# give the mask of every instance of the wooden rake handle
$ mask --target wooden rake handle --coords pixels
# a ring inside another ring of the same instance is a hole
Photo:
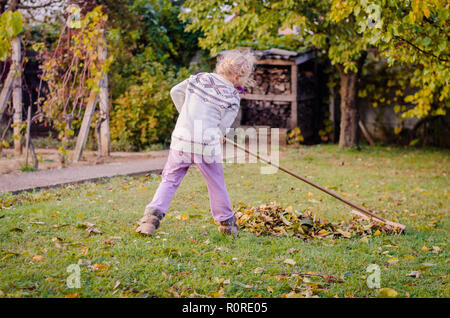
[[[364,216],[373,218],[382,223],[393,227],[397,227],[404,231],[405,231],[406,227],[405,225],[387,220],[350,201],[335,193],[305,178],[290,170],[275,163],[271,162],[271,160],[262,157],[258,154],[251,151],[229,139],[225,138],[226,142],[227,142],[253,156],[254,156],[262,161],[267,163],[300,180],[328,194],[350,206],[363,214]],[[361,216],[361,214],[353,210],[352,213]]]

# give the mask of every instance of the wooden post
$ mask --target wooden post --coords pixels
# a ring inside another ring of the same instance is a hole
[[[102,78],[100,81],[99,86],[100,90],[99,99],[100,121],[101,119],[100,128],[100,132],[99,136],[100,140],[99,145],[102,147],[99,150],[100,155],[105,157],[109,156],[110,152],[110,140],[109,117],[109,105],[108,82],[108,75],[102,71]],[[102,64],[106,61],[107,55],[106,38],[103,33],[104,42],[103,40],[103,46],[99,46],[98,51],[100,63]]]
[[[292,91],[291,93],[294,97],[294,98],[291,102],[291,109],[290,128],[292,129],[298,126],[297,104],[297,65],[293,62],[291,65],[291,87]]]
[[[20,37],[18,36],[11,39],[12,53],[12,64],[15,70],[14,78],[13,91],[12,93],[13,97],[14,117],[13,121],[14,125],[14,145],[15,153],[19,155],[22,153],[22,149],[21,144],[22,138],[20,132],[20,126],[22,123],[22,79],[21,72],[22,74],[21,65],[21,48]]]
[[[9,72],[2,88],[2,90],[0,94],[0,121],[6,108],[7,104],[10,99],[13,87],[15,69],[13,65],[11,65]]]
[[[371,146],[375,145],[375,143],[373,139],[370,134],[366,128],[364,124],[360,119],[358,122],[358,124],[364,136]]]
[[[26,156],[25,165],[28,166],[28,157],[31,139],[31,115],[32,107],[33,106],[29,105],[27,115],[27,126],[25,140],[26,138],[25,151]]]
[[[98,100],[98,95],[93,89],[90,95],[84,115],[80,131],[78,136],[73,158],[74,162],[78,162],[81,158],[83,149],[86,143],[89,132],[89,130]]]
[[[331,120],[333,128],[331,138],[331,140],[334,144],[335,140],[336,133],[335,116],[335,102],[334,91],[334,87],[330,87],[329,90],[329,109],[330,115],[329,119]]]

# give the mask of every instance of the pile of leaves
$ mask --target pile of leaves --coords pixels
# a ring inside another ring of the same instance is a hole
[[[271,202],[270,204],[262,205],[255,207],[243,204],[239,206],[235,214],[240,228],[251,232],[257,235],[290,236],[295,236],[303,239],[322,238],[333,238],[338,237],[351,238],[352,236],[379,235],[382,233],[394,234],[399,233],[399,231],[372,219],[363,219],[355,216],[349,222],[343,221],[334,223],[324,219],[321,220],[308,211],[303,213],[293,209],[291,206],[284,208],[276,202]]]

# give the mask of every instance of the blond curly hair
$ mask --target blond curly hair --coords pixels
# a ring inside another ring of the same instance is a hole
[[[239,79],[236,84],[245,87],[251,86],[253,81],[250,78],[251,72],[252,74],[254,68],[255,58],[253,54],[249,51],[236,50],[231,50],[223,51],[217,55],[217,62],[215,72],[229,79],[237,75]]]

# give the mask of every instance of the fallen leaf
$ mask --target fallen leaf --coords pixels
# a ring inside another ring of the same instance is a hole
[[[285,295],[285,298],[305,298],[301,293],[297,293],[294,291],[292,291]]]
[[[42,221],[31,221],[28,223],[39,225],[43,225],[46,223]]]
[[[426,262],[422,264],[424,268],[425,266],[427,268],[428,267],[432,267],[436,265],[433,263]]]
[[[264,269],[260,267],[256,267],[258,268],[255,268],[253,272],[256,274],[258,274],[264,272]]]
[[[296,265],[296,262],[294,260],[290,259],[286,259],[285,258],[284,263],[292,266]]]
[[[79,297],[78,293],[73,293],[75,294],[70,294],[65,296],[65,298],[78,298]]]
[[[378,297],[389,298],[393,298],[397,297],[398,293],[397,291],[391,288],[381,288],[379,291]]]
[[[429,251],[429,248],[425,245],[424,245],[421,250],[424,251]]]
[[[418,271],[411,271],[410,273],[405,276],[409,277],[420,278],[422,277],[422,274]]]
[[[17,253],[8,253],[1,259],[2,261],[5,260],[10,257],[16,256],[20,255]]]
[[[400,261],[396,258],[392,258],[388,260],[388,263],[391,264],[395,264],[399,262]]]
[[[32,257],[32,261],[41,261],[45,258],[41,255],[38,254]]]
[[[103,264],[99,264],[97,263],[93,265],[92,268],[95,271],[103,271],[108,269],[110,267],[108,266]]]
[[[101,231],[94,227],[87,227],[86,230],[88,233],[88,235],[93,234],[91,233],[98,234],[103,234],[102,231]]]
[[[376,230],[373,235],[373,236],[377,236],[381,235],[381,232],[378,230]]]
[[[350,232],[347,232],[340,229],[337,229],[337,232],[341,234],[343,237],[347,238],[351,238],[351,236],[352,236]]]
[[[238,285],[246,289],[250,289],[253,288],[253,285],[240,283],[241,282],[234,282],[234,284]]]
[[[71,225],[66,223],[65,224],[57,225],[56,224],[51,226],[51,228],[59,229],[60,228],[65,227]]]
[[[442,250],[441,248],[437,246],[433,246],[433,253],[437,254],[443,251]]]

